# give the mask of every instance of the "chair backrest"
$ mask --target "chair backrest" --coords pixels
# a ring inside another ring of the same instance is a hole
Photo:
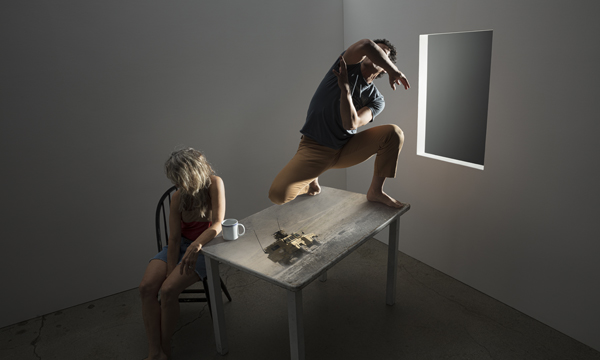
[[[176,186],[172,186],[162,195],[159,201],[156,210],[155,223],[156,229],[157,245],[159,253],[163,247],[163,233],[164,235],[164,245],[168,245],[168,234],[169,236],[168,221],[169,212],[171,201],[171,194],[176,190]]]

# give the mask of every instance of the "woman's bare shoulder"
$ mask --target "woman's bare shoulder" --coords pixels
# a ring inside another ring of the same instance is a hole
[[[172,194],[172,200],[175,199],[179,200],[181,196],[181,192],[180,189],[176,189]]]
[[[171,200],[171,205],[172,209],[175,204],[178,209],[179,205],[179,204],[181,200],[181,193],[179,189],[176,190],[176,191],[172,193]]]
[[[211,183],[210,188],[215,188],[219,189],[220,188],[224,188],[224,183],[221,177],[220,177],[216,175],[210,175],[210,177]]]

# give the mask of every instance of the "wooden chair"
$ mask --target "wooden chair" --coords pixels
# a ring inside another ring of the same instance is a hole
[[[159,252],[163,249],[163,233],[164,237],[165,245],[168,245],[168,210],[170,209],[171,199],[171,194],[176,190],[176,186],[171,186],[161,197],[158,203],[156,210],[155,224],[156,228],[157,247]],[[207,302],[211,316],[212,318],[212,313],[209,294],[207,280],[203,279],[202,281],[203,285],[203,289],[196,289],[189,288],[184,290],[181,294],[204,294],[204,296],[186,297],[180,297],[178,302]],[[221,289],[228,299],[229,301],[233,301],[222,279],[220,279],[221,283]]]

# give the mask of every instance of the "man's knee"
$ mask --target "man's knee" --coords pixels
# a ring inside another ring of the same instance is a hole
[[[285,203],[286,198],[285,189],[282,187],[275,184],[272,184],[271,188],[270,188],[268,197],[274,204],[281,205]]]
[[[398,126],[394,124],[385,125],[389,128],[388,129],[389,139],[394,142],[396,143],[397,142],[400,147],[401,147],[404,141],[404,134],[401,128]]]

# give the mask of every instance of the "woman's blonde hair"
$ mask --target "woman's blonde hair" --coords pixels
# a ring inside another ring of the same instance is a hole
[[[197,212],[201,218],[208,216],[208,212],[210,208],[210,200],[209,187],[211,184],[210,175],[214,175],[215,173],[203,154],[192,148],[188,148],[172,152],[165,164],[165,169],[166,175],[180,191],[181,202],[180,203],[180,211],[184,210]]]

